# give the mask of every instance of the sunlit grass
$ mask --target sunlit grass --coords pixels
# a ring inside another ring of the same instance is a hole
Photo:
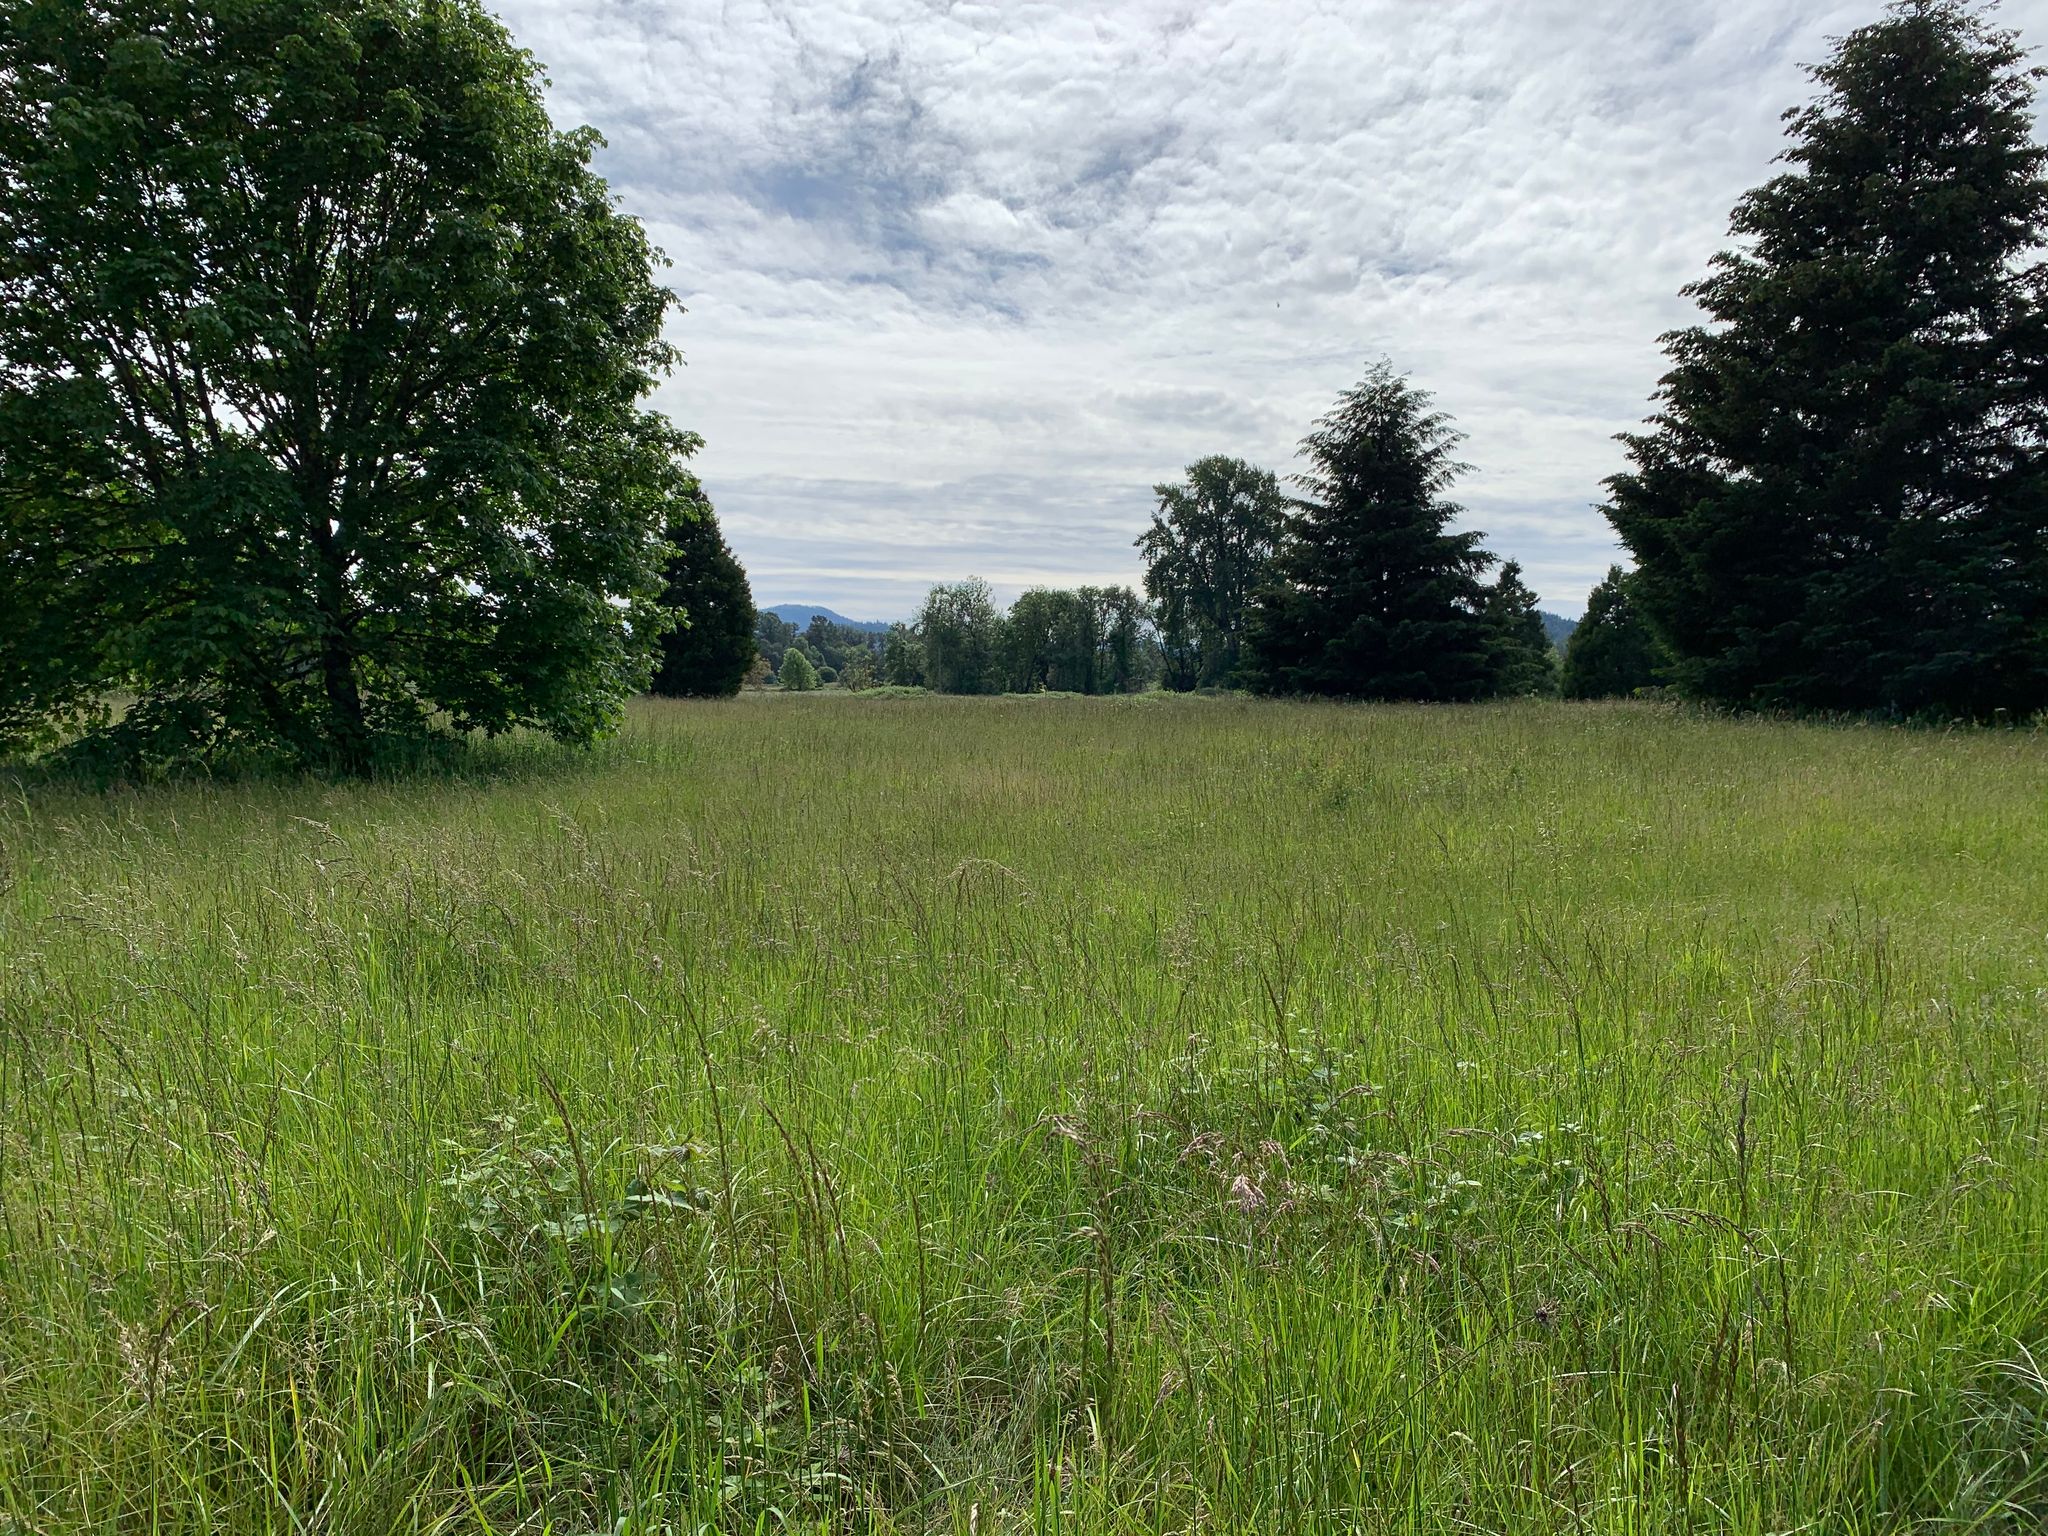
[[[1643,707],[1379,709],[1200,702],[793,698],[640,707],[626,736],[589,756],[506,748],[469,775],[367,786],[194,787],[100,797],[32,787],[0,812],[0,1532],[441,1531],[2036,1531],[2048,1517],[2048,739],[1722,722]]]

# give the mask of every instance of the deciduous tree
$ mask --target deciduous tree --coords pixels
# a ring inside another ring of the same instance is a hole
[[[1270,578],[1273,558],[1284,530],[1288,502],[1275,476],[1240,459],[1211,455],[1188,466],[1184,482],[1154,486],[1159,503],[1149,530],[1135,542],[1147,561],[1145,586],[1156,612],[1168,687],[1180,690],[1229,684],[1237,677],[1253,596]]]
[[[928,685],[938,692],[975,694],[998,691],[1001,683],[998,652],[1002,620],[987,583],[977,578],[931,587],[916,626],[923,650],[923,671]]]
[[[802,649],[793,646],[785,654],[777,679],[784,689],[792,691],[813,691],[821,685],[819,672]]]
[[[673,357],[662,330],[673,299],[652,277],[656,254],[589,166],[595,134],[554,130],[534,63],[474,0],[14,0],[0,26],[0,611],[0,750],[73,734],[132,765],[256,755],[360,771],[390,734],[534,727],[571,742],[598,736],[646,679],[661,621],[660,531],[693,489],[683,462],[698,442],[640,404]],[[134,697],[118,721],[104,707],[115,689]]]

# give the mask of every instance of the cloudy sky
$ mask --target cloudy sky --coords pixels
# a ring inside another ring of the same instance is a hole
[[[1879,0],[1091,0],[982,4],[911,0],[497,0],[501,15],[546,68],[557,122],[594,124],[609,140],[600,168],[674,261],[670,280],[689,309],[672,327],[689,365],[662,389],[660,405],[708,439],[699,467],[761,602],[816,600],[857,617],[906,617],[929,582],[980,574],[1007,600],[1026,585],[1138,581],[1132,541],[1147,523],[1154,485],[1207,453],[1236,454],[1285,472],[1310,421],[1382,354],[1416,376],[1469,433],[1463,504],[1499,554],[1520,559],[1547,605],[1572,614],[1617,552],[1593,504],[1660,370],[1655,337],[1690,313],[1676,293],[1723,241],[1727,211],[1781,147],[1779,113],[1809,93],[1800,67],[1880,9]],[[2048,41],[2048,0],[2012,0],[2004,20]]]

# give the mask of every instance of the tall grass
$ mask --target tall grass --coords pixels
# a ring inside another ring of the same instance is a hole
[[[2048,1520],[2048,739],[1719,722],[1641,707],[1368,709],[1231,702],[788,699],[641,708],[626,736],[594,755],[508,754],[491,774],[364,786],[191,787],[103,797],[24,789],[0,813],[0,1532],[1158,1531],[2023,1532]]]

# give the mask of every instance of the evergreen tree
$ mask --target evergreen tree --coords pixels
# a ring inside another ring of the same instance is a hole
[[[1634,574],[1614,565],[1589,597],[1586,614],[1568,641],[1563,667],[1562,688],[1565,697],[1575,699],[1625,697],[1660,683],[1671,660],[1667,649],[1649,625],[1634,595]]]
[[[1337,402],[1302,445],[1313,467],[1294,481],[1305,497],[1290,523],[1275,564],[1278,580],[1260,595],[1248,632],[1248,679],[1259,692],[1428,700],[1473,699],[1491,691],[1494,651],[1479,576],[1492,562],[1477,534],[1448,531],[1459,510],[1445,495],[1465,468],[1452,457],[1461,437],[1427,395],[1382,362]]]
[[[1664,339],[1671,360],[1648,431],[1626,437],[1633,467],[1611,481],[1610,518],[1639,563],[1632,592],[1674,650],[1673,679],[1688,694],[1741,705],[1983,715],[2048,707],[2048,280],[2039,254],[2048,225],[2044,152],[2032,137],[2035,74],[2017,40],[1959,0],[1900,0],[1881,21],[1850,34],[1816,74],[1819,98],[1790,115],[1789,169],[1742,199],[1731,222],[1742,246],[1714,258],[1711,275],[1688,289],[1709,321]]]
[[[663,605],[678,615],[676,626],[662,637],[660,661],[650,690],[659,696],[720,697],[736,694],[756,656],[755,634],[756,612],[745,573],[722,536],[708,500],[698,492],[699,515],[670,523],[666,540],[677,549],[667,563]]]
[[[1520,564],[1510,560],[1503,565],[1495,584],[1484,591],[1483,609],[1491,634],[1494,673],[1493,692],[1510,697],[1555,697],[1559,688],[1558,656],[1546,630],[1536,594],[1522,581]]]
[[[820,673],[801,648],[793,646],[786,652],[777,680],[784,689],[792,691],[812,691],[820,686]]]

